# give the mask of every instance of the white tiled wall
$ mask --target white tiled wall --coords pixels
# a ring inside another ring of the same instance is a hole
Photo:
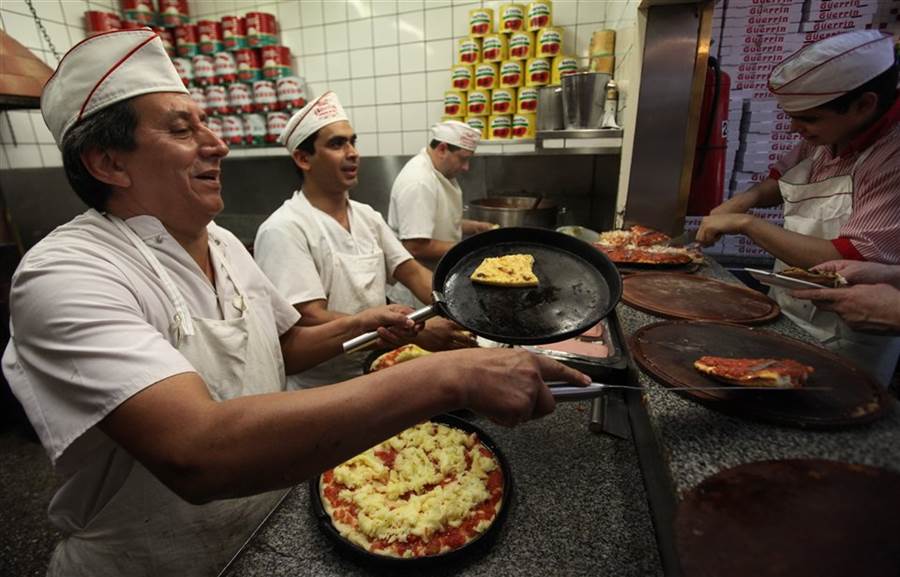
[[[214,18],[256,10],[275,14],[279,23],[281,42],[291,48],[295,70],[307,79],[314,95],[330,89],[339,94],[360,137],[361,153],[368,155],[414,154],[426,143],[427,127],[441,117],[443,92],[449,87],[449,69],[455,58],[455,40],[466,35],[469,9],[480,6],[491,7],[496,12],[503,0],[309,0],[275,2],[250,0],[190,0],[192,18]],[[627,62],[640,56],[632,49],[638,0],[554,0],[554,25],[563,27],[565,52],[574,52],[586,64],[591,33],[598,28],[617,29],[617,79],[621,86],[620,109],[629,105]],[[14,111],[0,114],[0,169],[61,165],[61,159],[38,111]],[[86,10],[118,10],[117,0],[33,0],[35,6],[59,54],[85,37],[83,14]],[[56,62],[38,31],[24,0],[0,0],[0,23],[3,29],[55,68]]]

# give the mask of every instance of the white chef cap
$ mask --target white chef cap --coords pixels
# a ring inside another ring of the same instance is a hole
[[[118,30],[97,34],[82,41],[69,50],[43,88],[41,99],[41,110],[46,124],[60,147],[65,134],[77,121],[113,104],[140,95],[158,92],[178,92],[188,94],[158,35],[148,28]]]
[[[769,79],[769,88],[785,111],[792,112],[807,110],[823,104],[841,96],[879,75],[893,65],[895,60],[892,36],[875,30],[860,30],[837,35],[806,46],[787,58],[774,68]]]
[[[431,128],[432,139],[461,147],[474,152],[479,144],[481,137],[481,132],[462,122],[453,120],[449,120],[434,124]]]
[[[328,91],[302,108],[293,115],[278,138],[279,143],[285,145],[288,150],[292,151],[311,135],[323,127],[338,121],[347,121],[348,118],[338,98],[334,92]]]

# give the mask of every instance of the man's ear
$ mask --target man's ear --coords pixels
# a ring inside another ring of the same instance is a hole
[[[81,160],[88,172],[97,180],[116,187],[123,188],[128,188],[132,185],[131,177],[125,169],[120,152],[113,150],[102,150],[94,148],[81,153]]]
[[[292,151],[291,155],[296,165],[301,169],[306,171],[310,170],[310,155],[305,151],[299,148]]]
[[[875,92],[865,92],[857,98],[852,104],[852,106],[858,114],[865,116],[877,111],[879,98]]]

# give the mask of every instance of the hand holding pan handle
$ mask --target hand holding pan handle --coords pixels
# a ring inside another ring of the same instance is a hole
[[[356,352],[366,347],[378,339],[378,335],[377,331],[371,331],[347,341],[342,344],[344,353]],[[408,315],[409,319],[416,323],[423,322],[433,317],[438,315],[435,305],[430,305],[423,308],[419,309]]]

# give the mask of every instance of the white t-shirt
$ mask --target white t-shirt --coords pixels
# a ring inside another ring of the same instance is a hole
[[[388,222],[401,240],[416,239],[432,239],[450,242],[458,242],[462,236],[461,224],[462,216],[462,192],[456,180],[449,180],[435,169],[427,150],[423,148],[417,155],[410,159],[395,179],[392,187],[389,207]]]
[[[397,239],[380,214],[368,205],[350,200],[349,209],[350,232],[346,230],[331,216],[311,205],[301,191],[296,191],[291,199],[285,201],[258,229],[254,246],[254,256],[259,266],[286,299],[294,304],[329,298],[327,287],[331,286],[333,270],[332,245],[338,252],[364,254],[372,253],[379,246],[385,255],[385,275],[389,282],[393,282],[393,273],[397,266],[413,257]],[[317,226],[316,217],[322,226]]]
[[[65,480],[50,506],[51,521],[67,533],[83,526],[122,483],[132,462],[120,450],[96,425],[110,412],[133,395],[150,385],[177,374],[196,371],[175,347],[170,328],[176,311],[155,272],[112,222],[91,209],[51,233],[26,254],[13,277],[10,300],[12,337],[3,357],[3,371],[11,387],[25,409],[52,461]],[[197,264],[153,216],[137,216],[125,221],[154,253],[181,292],[193,317],[227,319],[240,317],[235,286],[212,251],[217,281],[214,288]],[[208,229],[210,242],[215,242],[230,266],[249,303],[250,311],[270,332],[274,341],[299,320],[299,314],[281,297],[234,235],[210,222]]]

